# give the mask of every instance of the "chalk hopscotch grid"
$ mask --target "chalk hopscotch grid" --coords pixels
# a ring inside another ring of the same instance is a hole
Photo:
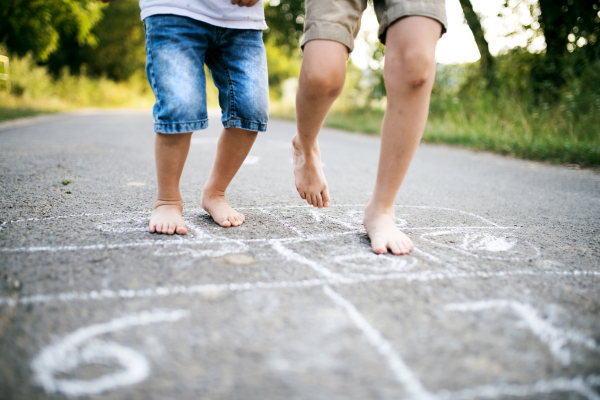
[[[160,297],[183,294],[198,294],[216,291],[231,291],[265,289],[289,289],[328,285],[357,284],[385,280],[401,280],[411,282],[421,282],[440,280],[519,276],[528,275],[549,275],[576,276],[581,275],[600,276],[600,271],[588,270],[557,271],[551,270],[503,270],[491,272],[477,271],[467,272],[451,270],[442,272],[427,271],[417,272],[403,272],[379,275],[353,273],[350,277],[332,271],[328,268],[289,249],[285,244],[327,240],[339,236],[365,233],[364,229],[353,229],[352,225],[346,224],[350,230],[345,232],[298,236],[298,237],[274,239],[233,239],[209,234],[188,221],[188,229],[196,234],[196,239],[184,239],[180,236],[174,236],[172,240],[166,242],[150,241],[120,244],[104,244],[80,246],[31,247],[0,249],[1,252],[9,253],[26,252],[52,252],[86,250],[97,250],[152,246],[163,247],[177,246],[175,253],[166,254],[158,252],[158,255],[176,255],[182,245],[217,243],[225,243],[236,245],[238,249],[212,250],[199,250],[197,256],[221,257],[227,254],[245,252],[250,244],[260,242],[267,243],[279,254],[290,261],[294,261],[309,267],[319,274],[322,278],[296,281],[256,282],[248,282],[147,288],[134,290],[128,289],[114,290],[106,289],[87,292],[66,292],[54,294],[38,294],[22,297],[16,300],[9,297],[0,297],[0,305],[14,306],[28,304],[116,299],[127,299],[151,297]],[[499,229],[513,230],[518,228],[512,227],[503,227],[478,215],[448,208],[424,206],[399,206],[405,208],[432,209],[455,212],[479,219],[489,225],[473,227],[437,227],[413,228],[403,227],[403,229],[423,230],[437,229],[443,232],[461,232],[466,229]],[[285,206],[283,207],[249,207],[243,209],[256,210],[272,216],[289,229],[290,223],[274,216],[269,210],[308,208],[316,217],[337,220],[327,215],[321,217],[309,206]],[[29,221],[39,222],[49,220],[95,216],[120,215],[129,215],[133,213],[100,213],[17,220],[10,223]],[[414,252],[425,257],[430,261],[451,268],[450,264],[419,248],[415,248]],[[340,205],[336,207],[363,207],[363,205]],[[194,250],[184,248],[183,253]],[[294,232],[303,235],[297,228]],[[537,256],[540,251],[534,247]],[[468,252],[455,249],[464,254]]]
[[[112,299],[127,299],[149,297],[159,297],[182,294],[196,294],[214,291],[230,291],[264,289],[300,288],[327,285],[354,284],[385,280],[423,281],[454,279],[501,277],[524,275],[556,274],[556,271],[506,270],[491,272],[476,271],[470,272],[453,271],[437,272],[427,271],[417,272],[400,272],[383,275],[362,274],[356,273],[346,276],[332,271],[328,268],[293,251],[284,245],[309,241],[321,241],[340,236],[365,233],[364,229],[357,229],[351,224],[345,224],[349,230],[344,232],[310,235],[305,235],[297,229],[293,230],[299,237],[272,239],[232,239],[209,234],[188,221],[188,229],[196,235],[197,239],[184,239],[180,236],[175,236],[170,241],[145,241],[121,244],[101,244],[78,246],[39,246],[0,249],[3,253],[34,252],[50,252],[116,249],[130,247],[176,247],[175,252],[166,254],[157,249],[156,255],[173,255],[191,253],[196,256],[215,257],[246,251],[250,244],[260,242],[267,243],[278,253],[286,259],[308,266],[323,278],[294,281],[264,282],[249,282],[148,288],[133,290],[114,290],[106,289],[87,292],[69,292],[53,294],[38,294],[22,297],[17,300],[9,297],[0,297],[0,305],[15,306],[21,304],[31,304]],[[517,229],[513,227],[503,227],[478,215],[450,208],[423,206],[399,206],[403,208],[430,209],[454,212],[481,220],[489,226],[418,228],[403,227],[403,229],[423,230],[437,229],[443,232],[461,232],[466,229]],[[323,218],[332,219],[334,223],[344,222],[327,215],[321,217],[309,206],[247,207],[246,210],[257,210],[273,217],[288,229],[292,227],[289,222],[275,216],[270,210],[308,208],[317,220]],[[129,215],[133,213],[100,213],[41,218],[34,218],[11,221],[12,224],[28,221],[38,222],[59,219],[114,215]],[[189,250],[181,245],[226,243],[236,247],[223,250]],[[448,267],[452,267],[448,263],[419,248],[415,248],[413,253],[421,255],[430,261]],[[599,271],[575,271],[563,271],[563,275],[600,275]],[[336,207],[358,208],[364,205],[340,205]],[[459,249],[455,249],[464,254],[470,254]],[[532,246],[535,250],[538,255],[540,250]],[[195,213],[200,210],[190,210]],[[139,214],[146,212],[135,212]]]
[[[344,309],[352,321],[363,333],[372,345],[385,359],[396,378],[405,388],[412,398],[428,399],[496,398],[504,395],[520,396],[558,391],[574,391],[590,399],[600,399],[591,387],[599,384],[600,377],[590,376],[584,380],[580,377],[572,379],[561,378],[553,381],[541,381],[531,385],[496,385],[467,389],[461,391],[432,394],[425,389],[382,334],[369,324],[352,303],[333,290],[331,286],[360,283],[379,280],[400,279],[411,281],[424,281],[440,279],[503,277],[509,276],[549,274],[567,276],[591,275],[596,276],[600,275],[600,271],[539,271],[529,270],[459,273],[404,273],[381,276],[365,275],[353,279],[340,275],[286,247],[284,243],[295,243],[308,240],[317,240],[336,235],[328,234],[316,238],[308,237],[258,240],[267,242],[281,255],[288,259],[307,265],[324,278],[292,282],[278,282],[232,283],[217,285],[197,285],[168,288],[161,287],[152,289],[111,291],[111,290],[94,291],[87,293],[62,293],[55,295],[36,295],[21,298],[17,301],[9,298],[0,298],[0,304],[11,306],[20,304],[43,303],[54,301],[96,300],[115,298],[130,298],[201,293],[226,290],[231,291],[265,289],[296,288],[322,286],[325,293],[334,303]],[[491,229],[515,229],[501,226],[473,214],[465,213],[483,220],[492,226],[467,228]],[[35,250],[38,251],[69,251],[88,248],[84,246],[65,246],[50,250]],[[431,260],[442,262],[438,258],[419,249],[414,250]],[[452,233],[464,227],[448,227]],[[256,239],[236,241],[239,243],[257,241]],[[362,232],[358,229],[341,234]],[[296,234],[302,235],[302,231],[295,229]],[[253,208],[268,213],[264,208]],[[14,252],[24,250],[18,249],[8,249]],[[206,239],[199,242],[206,243]],[[27,251],[32,248],[23,248]]]
[[[55,246],[37,246],[10,248],[0,248],[0,253],[22,253],[74,251],[99,250],[110,250],[130,247],[173,246],[204,244],[220,241],[232,241],[233,239],[211,235],[206,235],[187,218],[185,218],[189,228],[198,234],[198,239],[185,239],[177,235],[166,241],[149,240],[129,243]],[[275,216],[270,210],[298,209],[311,209],[312,206],[301,206],[244,207],[237,208],[241,210],[255,210],[270,216],[285,227],[298,235],[297,237],[275,239],[284,242],[294,242],[327,240],[335,237],[360,233],[365,234],[364,228],[355,226],[327,215],[323,217],[339,225],[346,227],[349,231],[335,233],[307,235],[286,221]],[[460,232],[464,230],[480,230],[484,229],[499,230],[517,230],[519,227],[503,227],[483,217],[465,211],[442,207],[424,206],[396,206],[397,208],[418,209],[428,209],[453,212],[480,220],[488,225],[480,226],[451,226],[429,227],[401,227],[407,231],[426,231],[431,230],[438,231],[442,230],[442,234]],[[139,212],[116,213],[78,214],[74,215],[39,218],[32,218],[6,221],[0,224],[0,231],[10,224],[16,224],[24,222],[39,222],[75,218],[79,218],[114,215],[129,215],[133,214],[148,215],[144,210]],[[256,239],[237,239],[237,243],[267,242],[274,239],[258,238]],[[334,205],[332,208],[364,208],[364,205],[348,205]],[[206,214],[205,210],[193,209],[185,213]],[[146,230],[143,228],[124,228],[121,232]],[[320,221],[321,217],[313,213],[315,220]]]

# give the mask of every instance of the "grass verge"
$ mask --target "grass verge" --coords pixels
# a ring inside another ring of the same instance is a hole
[[[575,164],[588,167],[600,167],[600,140],[592,138],[587,139],[571,135],[562,135],[558,129],[547,129],[547,124],[538,128],[533,124],[528,128],[494,115],[481,116],[470,120],[447,114],[443,116],[431,115],[426,126],[423,138],[424,142],[446,144],[460,146],[477,150],[491,151],[499,154],[540,161],[545,161],[556,164]],[[325,126],[351,132],[359,132],[376,135],[380,133],[382,119],[384,114],[383,110],[363,108],[345,111],[332,109],[325,122]],[[293,111],[276,109],[272,117],[294,120]]]
[[[28,108],[9,108],[0,106],[0,122],[3,122],[16,119],[23,118],[31,117],[43,114],[53,113],[57,111],[53,110],[49,110]]]

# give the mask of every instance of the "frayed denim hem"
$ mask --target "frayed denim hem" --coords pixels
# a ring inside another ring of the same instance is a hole
[[[224,128],[228,128],[232,127],[239,128],[251,131],[255,131],[264,132],[267,130],[267,123],[260,123],[242,119],[236,118],[232,118],[227,120],[222,121]]]
[[[208,121],[206,118],[205,120],[183,123],[154,123],[154,128],[155,132],[160,133],[171,134],[184,133],[196,131],[206,129],[208,126]]]

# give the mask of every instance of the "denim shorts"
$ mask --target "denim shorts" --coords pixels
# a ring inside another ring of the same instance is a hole
[[[222,123],[225,128],[235,127],[253,131],[266,131],[269,112],[269,94],[266,53],[260,30],[222,28],[186,17],[174,15],[152,15],[145,19],[147,61],[146,66],[147,77],[156,99],[153,111],[155,131],[159,133],[183,133],[208,128],[207,109],[205,63],[219,92],[219,102],[222,113]]]

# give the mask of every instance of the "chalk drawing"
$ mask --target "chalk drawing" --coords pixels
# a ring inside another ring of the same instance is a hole
[[[589,400],[600,400],[600,395],[592,388],[600,385],[600,375],[591,375],[586,378],[580,376],[573,378],[559,378],[552,380],[542,380],[530,385],[525,385],[505,384],[480,386],[456,391],[452,392],[448,391],[443,391],[436,393],[436,398],[440,400],[464,400],[487,399],[503,399],[509,397],[528,397],[542,394],[546,395],[557,392],[572,392],[577,393]]]
[[[219,137],[202,137],[198,138],[192,138],[191,140],[191,144],[194,145],[215,145],[218,143]]]
[[[244,159],[243,165],[256,165],[260,161],[260,157],[258,156],[256,156],[248,155],[245,160]]]
[[[418,264],[418,260],[414,258],[398,257],[387,255],[380,255],[372,253],[364,253],[359,253],[335,256],[332,262],[340,264],[350,269],[380,273],[399,272],[404,272],[413,269]]]
[[[497,236],[487,233],[480,234],[476,233],[465,234],[462,244],[458,247],[468,250],[480,250],[492,252],[507,252],[515,246],[517,240],[513,238],[509,238],[502,236]]]
[[[563,366],[567,366],[571,364],[572,358],[571,352],[567,347],[568,344],[575,344],[580,345],[590,350],[598,352],[600,349],[594,339],[590,338],[575,330],[565,330],[554,326],[539,316],[536,310],[531,305],[515,301],[507,300],[488,300],[476,302],[449,304],[444,307],[447,311],[470,312],[477,312],[496,308],[503,309],[510,309],[518,315],[520,319],[524,322],[538,339],[549,347],[551,353]]]
[[[420,238],[435,245],[450,249],[473,258],[492,260],[513,260],[517,261],[526,258],[534,258],[540,256],[541,252],[538,248],[528,241],[517,239],[513,233],[505,232],[500,234],[487,231],[480,228],[478,233],[473,229],[454,228],[452,229],[421,233]]]
[[[446,280],[503,278],[529,276],[573,277],[577,276],[590,277],[600,277],[600,271],[590,270],[556,271],[521,270],[504,270],[492,272],[473,271],[447,272],[411,272],[380,275],[375,274],[352,278],[332,273],[328,278],[308,279],[295,281],[251,282],[194,285],[167,287],[156,287],[141,289],[124,289],[118,290],[104,289],[87,292],[64,292],[53,294],[36,294],[28,296],[22,296],[16,299],[9,297],[0,297],[0,304],[12,307],[31,304],[67,303],[79,301],[98,301],[116,299],[131,299],[160,297],[178,295],[193,295],[221,291],[236,291],[282,289],[294,289],[328,285],[349,285],[388,280],[398,280],[408,282],[426,282]],[[317,263],[302,257],[304,262],[309,262],[317,268],[323,268]],[[289,251],[290,260],[294,260],[297,253]]]
[[[148,231],[148,222],[147,218],[141,217],[135,217],[137,218],[120,219],[116,219],[109,221],[103,222],[96,225],[96,229],[100,230],[102,232],[118,233]],[[141,225],[143,226],[131,227],[123,227],[124,224],[130,224]]]
[[[267,140],[267,145],[272,147],[290,149],[290,151],[292,147],[291,142],[282,141],[272,140]]]
[[[67,335],[57,342],[44,348],[30,363],[35,383],[41,386],[49,393],[59,392],[68,396],[77,396],[98,394],[109,390],[142,382],[150,375],[150,365],[145,356],[136,351],[113,342],[101,340],[94,338],[108,333],[112,333],[136,326],[144,326],[164,322],[175,322],[188,316],[190,312],[183,310],[162,310],[158,309],[114,319],[106,323],[94,324],[77,330]],[[89,380],[58,378],[57,376],[71,373],[78,368],[93,364],[101,364],[109,366],[117,364],[122,368],[118,371]]]
[[[337,305],[345,311],[357,328],[361,330],[369,342],[386,361],[389,367],[398,381],[403,385],[410,398],[427,400],[436,398],[426,390],[418,379],[407,366],[388,340],[375,328],[371,325],[357,309],[354,305],[329,286],[324,286],[323,290],[328,297]]]

